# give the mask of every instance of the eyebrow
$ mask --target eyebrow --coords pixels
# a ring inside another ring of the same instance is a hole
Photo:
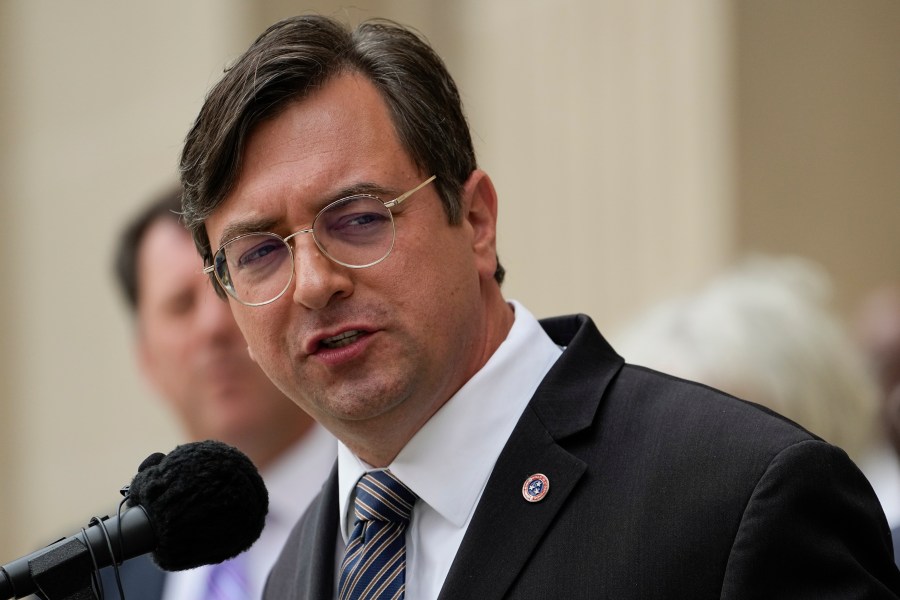
[[[279,221],[272,219],[256,219],[254,220],[242,221],[230,224],[223,230],[218,239],[218,246],[219,248],[230,240],[247,234],[272,231],[277,225]]]
[[[386,188],[382,185],[370,182],[362,182],[343,189],[334,195],[333,199],[327,201],[322,204],[323,208],[332,202],[355,195],[370,195],[378,197],[385,202],[390,200],[402,193],[392,189]]]
[[[337,191],[328,198],[319,203],[316,214],[331,203],[354,195],[370,195],[375,196],[385,202],[391,200],[402,193],[372,182],[361,182]],[[279,224],[279,220],[268,218],[262,218],[232,223],[225,227],[218,239],[218,247],[237,237],[251,233],[272,232]]]

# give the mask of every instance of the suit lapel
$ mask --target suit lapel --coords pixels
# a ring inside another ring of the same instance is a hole
[[[338,490],[337,465],[324,485],[321,497],[310,509],[310,513],[307,517],[313,525],[313,536],[303,536],[309,542],[300,548],[298,564],[299,576],[299,586],[304,591],[299,591],[298,598],[332,598],[334,594],[336,541],[338,533]]]
[[[555,444],[532,411],[527,410],[500,457],[478,506],[442,589],[439,599],[476,598],[483,600],[502,598],[582,475],[586,465]],[[542,501],[532,503],[523,499],[522,488],[525,480],[534,473],[543,473],[549,479],[549,491]]]
[[[464,597],[485,600],[502,598],[513,583],[575,488],[587,465],[563,447],[559,441],[593,424],[605,388],[621,367],[622,361],[605,342],[587,317],[567,317],[541,323],[555,342],[568,347],[536,392],[499,457],[439,596],[439,600],[447,600]],[[522,489],[525,479],[539,472],[549,479],[549,491],[541,501],[532,503],[524,499]]]

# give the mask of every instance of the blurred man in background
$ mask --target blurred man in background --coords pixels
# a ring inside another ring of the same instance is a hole
[[[120,570],[128,600],[259,599],[266,576],[294,522],[301,515],[331,469],[336,453],[335,439],[280,392],[250,358],[245,341],[233,319],[229,307],[216,296],[207,278],[201,272],[202,265],[190,236],[179,221],[181,188],[173,188],[138,214],[121,234],[114,267],[122,292],[134,316],[136,353],[141,372],[182,424],[187,442],[214,438],[241,449],[260,469],[271,497],[265,531],[249,551],[226,563],[178,573],[163,573],[147,556],[127,562]],[[109,571],[103,579],[107,593],[117,584]]]

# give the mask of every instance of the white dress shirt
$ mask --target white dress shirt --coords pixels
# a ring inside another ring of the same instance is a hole
[[[336,453],[336,439],[319,424],[314,424],[313,428],[293,447],[262,473],[269,496],[269,509],[264,529],[260,537],[246,553],[251,598],[259,599],[269,572],[293,526],[320,490],[321,485],[328,476],[333,466]],[[196,569],[167,573],[161,600],[196,600],[204,595],[211,566],[204,566]]]
[[[416,434],[387,468],[418,495],[407,532],[406,600],[429,600],[437,597],[496,461],[526,406],[546,374],[561,354],[561,350],[547,335],[533,316],[519,303],[511,301],[515,314],[514,323],[507,337],[487,362]],[[353,507],[355,484],[367,470],[372,470],[338,441],[339,497],[341,516],[341,534],[345,544],[353,527]],[[338,549],[335,594],[343,552]]]

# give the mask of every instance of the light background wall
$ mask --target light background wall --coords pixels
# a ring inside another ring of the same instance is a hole
[[[841,310],[850,312],[861,295],[885,279],[900,280],[900,3],[890,0],[841,1],[743,0],[734,3],[736,61],[734,66],[736,139],[736,247],[803,254],[821,262],[837,278],[836,303]]]
[[[387,16],[419,28],[444,56],[463,93],[482,166],[492,175],[500,195],[500,255],[509,273],[506,292],[542,316],[575,311],[591,313],[602,329],[613,330],[656,300],[696,285],[748,249],[800,253],[819,261],[836,277],[836,306],[847,313],[869,285],[900,276],[898,149],[900,145],[900,4],[892,0],[498,0],[331,2],[206,0],[136,3],[6,0],[0,3],[0,282],[0,563],[83,526],[90,515],[108,513],[141,460],[152,451],[171,449],[181,439],[176,425],[140,381],[131,353],[130,321],[111,281],[111,253],[119,225],[173,176],[182,140],[210,85],[265,26],[280,17],[312,9],[355,23],[368,16]]]

